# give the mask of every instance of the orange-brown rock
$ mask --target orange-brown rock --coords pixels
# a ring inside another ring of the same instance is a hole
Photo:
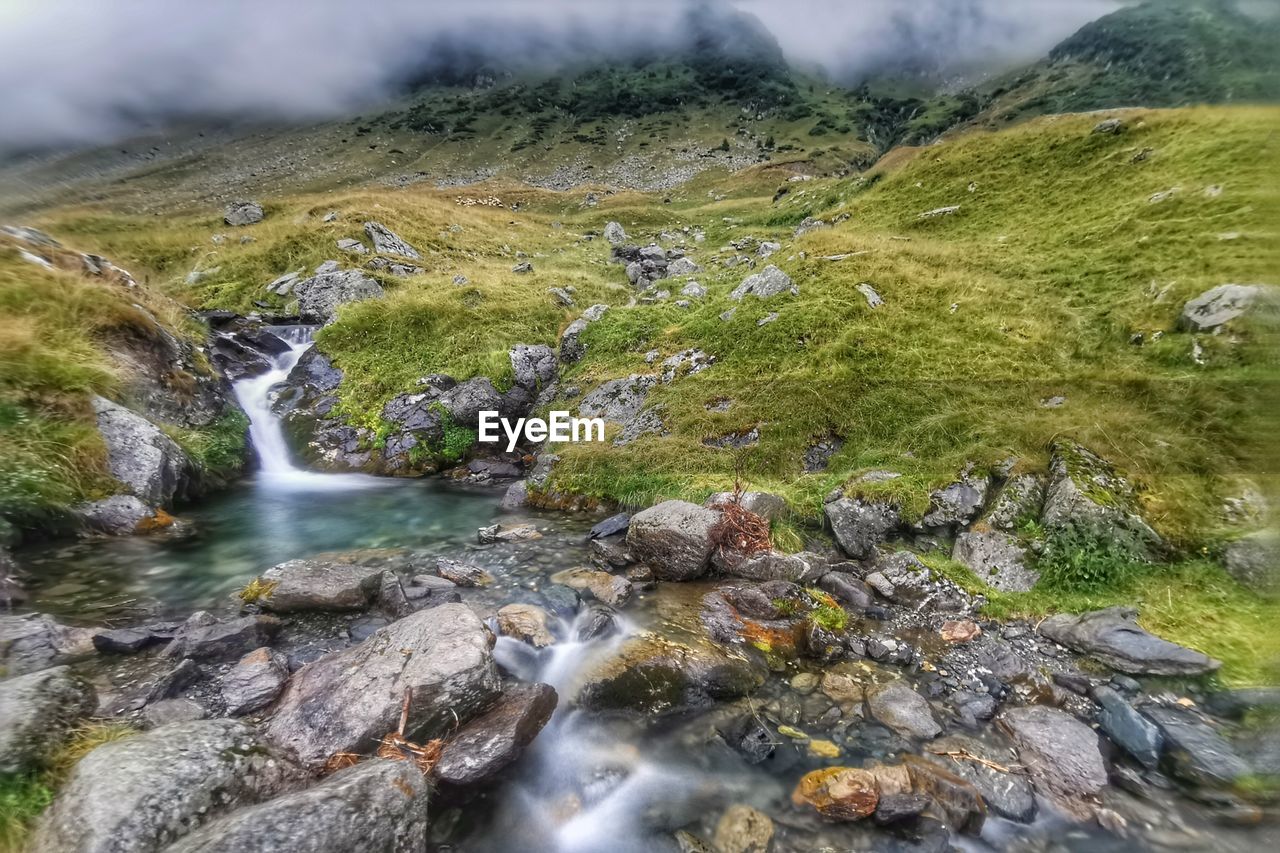
[[[802,778],[792,794],[792,802],[797,808],[810,807],[826,818],[843,821],[855,821],[868,817],[874,812],[879,800],[878,786],[875,777],[866,770],[844,767],[835,767],[813,771]]]
[[[975,623],[968,620],[946,620],[939,631],[943,639],[950,643],[963,643],[973,640],[981,634],[981,628]]]

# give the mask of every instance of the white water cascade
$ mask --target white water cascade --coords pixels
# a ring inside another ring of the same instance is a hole
[[[267,329],[289,345],[289,350],[277,356],[271,370],[261,375],[239,380],[232,386],[235,396],[250,420],[250,437],[261,466],[257,481],[260,485],[279,490],[318,490],[368,488],[380,485],[381,481],[374,477],[355,474],[328,474],[310,471],[297,467],[292,461],[280,419],[271,409],[273,399],[272,388],[285,380],[307,350],[313,346],[315,328],[308,326],[281,326]]]

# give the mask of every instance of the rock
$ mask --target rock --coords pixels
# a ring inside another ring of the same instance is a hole
[[[201,679],[205,673],[192,659],[188,658],[182,660],[175,666],[164,673],[151,685],[147,697],[147,702],[155,702],[172,698]]]
[[[701,271],[702,267],[689,258],[688,257],[678,258],[670,262],[667,268],[667,276],[672,277],[688,275],[694,274]]]
[[[608,310],[608,306],[603,304],[596,304],[587,309],[580,317],[570,324],[561,337],[560,346],[560,359],[565,363],[573,363],[581,359],[587,349],[580,339],[582,333],[590,323],[599,320]]]
[[[735,804],[728,807],[718,820],[714,838],[714,848],[721,853],[769,853],[774,833],[774,826],[772,821],[767,815],[748,805],[742,804]]]
[[[812,584],[828,572],[825,560],[813,554],[786,555],[771,550],[743,558],[739,554],[733,559],[723,558],[721,552],[713,556],[713,562],[722,573],[728,576],[760,581],[787,581],[795,583]]]
[[[698,282],[689,282],[680,291],[682,295],[692,299],[703,299],[707,294],[706,288]]]
[[[756,253],[759,258],[766,259],[782,249],[781,244],[776,242],[762,241],[757,247]]]
[[[0,670],[10,677],[93,656],[95,651],[92,641],[93,630],[66,626],[43,614],[30,614],[22,616],[0,615]]]
[[[217,621],[206,612],[197,612],[180,629],[165,654],[172,657],[202,660],[219,660],[241,656],[268,644],[281,627],[281,623],[277,618],[267,615],[251,615],[228,621]]]
[[[957,536],[952,553],[952,559],[967,567],[980,579],[995,589],[1008,592],[1026,592],[1031,590],[1039,580],[1039,573],[1026,565],[1026,552],[1016,538],[1003,532],[990,530],[962,532]]]
[[[78,505],[74,511],[89,530],[110,535],[124,536],[150,532],[163,528],[157,521],[157,510],[133,495],[114,495],[107,498]]]
[[[445,734],[487,706],[500,692],[500,679],[491,654],[492,636],[471,609],[461,604],[442,604],[396,621],[357,646],[329,654],[295,672],[277,702],[272,718],[263,729],[264,737],[310,768],[318,768],[337,752],[369,753],[386,734],[397,730],[405,694],[412,696],[404,736],[419,743]]]
[[[634,587],[627,578],[600,571],[583,568],[574,568],[555,573],[550,578],[552,583],[565,586],[580,591],[588,592],[599,601],[613,607],[620,607],[630,599]]]
[[[89,683],[73,674],[66,666],[58,666],[0,680],[0,774],[23,774],[43,769],[65,740],[67,735],[81,720],[94,712],[97,703],[95,691]]]
[[[967,477],[931,493],[931,508],[922,519],[921,526],[925,529],[944,529],[967,525],[976,518],[985,501],[990,482],[985,478]]]
[[[264,211],[261,205],[252,201],[235,201],[228,205],[224,214],[224,224],[231,226],[244,226],[258,223],[264,219]]]
[[[866,300],[868,305],[872,310],[880,307],[884,304],[884,300],[871,284],[863,282],[857,285],[856,289]]]
[[[889,826],[917,818],[927,810],[932,803],[932,799],[926,795],[920,794],[905,794],[895,794],[881,795],[873,816],[876,823],[883,826]]]
[[[1098,717],[1099,727],[1111,740],[1135,758],[1145,767],[1154,770],[1158,765],[1164,739],[1158,727],[1140,714],[1117,691],[1105,686],[1099,686],[1092,691],[1093,698],[1101,707]]]
[[[422,850],[428,829],[429,783],[412,762],[375,759],[340,770],[314,786],[239,810],[208,824],[169,847],[165,853],[268,853],[304,849],[310,853],[348,853],[352,851],[385,851],[389,853],[415,853]]]
[[[661,503],[640,512],[632,517],[627,535],[627,544],[638,559],[651,565],[657,579],[672,581],[690,580],[701,576],[707,569],[714,546],[711,537],[711,529],[720,519],[721,513],[688,502],[672,500]]]
[[[1012,751],[1008,749],[999,750],[973,738],[955,735],[934,741],[927,748],[926,757],[975,787],[990,810],[1007,819],[1022,823],[1030,823],[1036,815],[1037,806],[1031,783],[1024,773],[1002,771],[990,765],[995,765],[1013,770],[1017,763]]]
[[[549,346],[518,344],[510,348],[509,357],[513,368],[515,383],[519,386],[537,391],[553,383],[557,377],[558,365],[556,354]]]
[[[182,698],[170,698],[148,703],[143,710],[143,718],[149,728],[157,728],[178,723],[184,723],[204,719],[209,715],[205,708],[193,700]]]
[[[465,726],[447,740],[435,769],[435,775],[442,783],[458,786],[478,786],[494,781],[509,766],[514,763],[547,723],[556,709],[558,698],[555,690],[547,684],[528,684],[509,689],[503,694],[495,707]]]
[[[832,570],[828,572],[819,579],[818,586],[841,603],[850,607],[856,611],[865,611],[874,606],[874,598],[871,590],[867,584],[862,580],[845,572]]]
[[[95,396],[92,400],[98,428],[107,447],[108,467],[111,475],[125,485],[136,497],[153,506],[170,504],[175,497],[183,494],[188,483],[191,462],[175,442],[148,420],[111,401]]]
[[[1095,126],[1092,131],[1092,134],[1117,135],[1123,132],[1126,128],[1125,122],[1121,119],[1117,118],[1113,118],[1102,121]]]
[[[228,715],[236,716],[260,710],[270,704],[279,694],[289,676],[287,661],[283,655],[264,647],[247,654],[222,678],[221,691]]]
[[[615,221],[610,221],[605,226],[603,230],[603,235],[607,242],[612,246],[620,246],[626,243],[629,239],[622,225]]]
[[[534,268],[531,262],[523,262],[515,264],[511,269],[511,272],[515,274],[527,274],[533,272]]]
[[[1231,786],[1251,773],[1247,763],[1237,755],[1228,742],[1198,715],[1187,709],[1152,706],[1143,708],[1143,712],[1159,729],[1164,738],[1165,754],[1176,775],[1195,784],[1209,786]]]
[[[1229,574],[1244,586],[1260,595],[1275,596],[1280,589],[1280,536],[1273,530],[1260,530],[1242,537],[1227,546],[1224,557],[1225,566]]]
[[[722,648],[708,641],[696,639],[686,643],[678,643],[646,632],[629,639],[617,653],[588,674],[576,699],[578,706],[591,711],[623,710],[653,715],[708,708],[719,702],[740,698],[759,687],[765,676],[749,660],[730,655]]]
[[[875,719],[900,735],[907,738],[932,739],[941,733],[941,728],[936,721],[928,702],[903,681],[893,681],[875,688],[867,694],[868,708]]]
[[[881,501],[870,502],[859,498],[842,498],[824,505],[824,511],[839,546],[848,556],[856,560],[865,560],[875,556],[879,545],[900,529],[902,523],[899,511],[895,505]]]
[[[754,491],[747,491],[738,496],[738,502],[741,507],[769,521],[773,521],[785,517],[787,510],[786,500],[781,497],[770,493]],[[735,502],[735,494],[731,492],[720,492],[714,494],[705,501],[704,506],[714,509],[721,509],[728,504]]]
[[[93,645],[100,653],[109,654],[134,654],[156,641],[156,637],[152,632],[145,629],[130,628],[101,630],[95,633],[92,638]]]
[[[37,827],[31,849],[125,853],[160,850],[172,841],[236,806],[256,801],[275,773],[254,731],[241,723],[229,720],[210,720],[175,724],[101,745],[82,758]]]
[[[540,539],[542,535],[533,524],[522,524],[505,527],[496,524],[486,527],[478,528],[477,535],[479,544],[494,544],[500,542],[507,542],[524,541]]]
[[[291,560],[271,568],[263,574],[262,579],[273,586],[257,600],[266,609],[276,613],[286,613],[316,611],[359,611],[369,607],[378,593],[383,572],[380,568],[352,565],[319,560]]]
[[[438,576],[447,580],[460,587],[483,587],[491,585],[494,579],[490,573],[480,567],[445,558],[438,558],[436,565],[436,572]]]
[[[613,536],[628,531],[631,517],[628,513],[618,513],[598,523],[591,528],[588,535],[588,539],[600,539]]]
[[[1211,332],[1241,317],[1266,294],[1267,287],[1263,285],[1226,284],[1211,289],[1185,304],[1179,319],[1179,327],[1194,332]]]
[[[966,643],[980,636],[982,632],[980,627],[975,623],[969,620],[945,620],[940,630],[940,636],[949,643]]]
[[[1040,477],[1030,474],[1023,474],[1010,478],[996,499],[992,508],[984,520],[991,527],[1007,533],[1016,532],[1024,522],[1038,520],[1041,515],[1044,501],[1045,487]]]
[[[528,503],[528,484],[523,480],[521,480],[510,484],[504,493],[501,503],[501,508],[505,510],[515,510],[525,507]]]
[[[1164,548],[1160,537],[1138,514],[1136,489],[1107,462],[1078,444],[1060,441],[1052,445],[1050,467],[1051,481],[1046,493],[1041,519],[1042,526],[1048,531],[1064,530],[1091,536],[1138,560],[1148,560]]]
[[[879,787],[874,776],[866,770],[846,767],[833,767],[813,771],[805,775],[800,781],[790,797],[796,808],[811,807],[825,818],[842,821],[855,821],[873,815],[879,802]]]
[[[364,255],[368,253],[368,248],[359,240],[348,238],[336,240],[336,246],[339,250],[351,254]]]
[[[1107,784],[1108,776],[1098,743],[1098,735],[1088,726],[1066,712],[1045,706],[1036,705],[1007,709],[997,720],[1013,739],[1022,763],[1027,768],[1038,791],[1071,807],[1079,798],[1095,795]]]
[[[478,428],[480,413],[484,411],[493,411],[502,412],[504,408],[502,395],[498,393],[491,380],[485,377],[478,377],[459,384],[449,390],[440,398],[440,402],[456,424],[472,429]]]
[[[382,254],[390,254],[412,259],[418,259],[422,257],[420,252],[382,224],[374,221],[364,222],[364,231],[373,245],[375,252]]]
[[[744,279],[741,284],[730,293],[729,298],[736,301],[741,301],[746,295],[752,295],[760,299],[768,299],[783,293],[787,292],[796,297],[799,293],[799,289],[794,284],[791,278],[774,265],[769,265],[763,270]]]
[[[960,209],[960,205],[954,205],[937,208],[929,211],[924,212],[918,215],[919,220],[930,219],[948,216],[958,213]]]
[[[549,616],[546,611],[536,605],[516,603],[503,606],[497,613],[498,628],[501,634],[530,644],[537,648],[542,648],[555,643],[555,638],[548,629]]]
[[[553,296],[554,300],[561,306],[567,308],[575,307],[576,303],[571,293],[564,288],[558,287],[552,287],[547,289],[547,293]]]
[[[1113,669],[1133,675],[1199,675],[1218,670],[1222,664],[1201,653],[1172,643],[1148,633],[1137,624],[1137,610],[1126,607],[1114,607],[1078,615],[1059,614],[1044,620],[1038,628],[1042,635],[1074,650],[1092,656]]]
[[[298,302],[298,313],[304,322],[326,324],[334,321],[339,307],[352,302],[384,298],[385,294],[381,286],[374,280],[358,270],[337,270],[318,274],[294,284],[293,294]]]
[[[799,225],[794,230],[794,236],[798,238],[804,235],[812,232],[830,227],[825,221],[811,217],[805,217]]]

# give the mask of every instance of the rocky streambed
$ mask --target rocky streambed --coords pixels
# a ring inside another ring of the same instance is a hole
[[[1275,708],[1274,692],[1214,690],[1203,678],[1217,662],[1150,636],[1123,610],[1005,625],[983,619],[979,600],[934,574],[909,551],[885,547],[859,562],[818,541],[800,555],[732,555],[714,546],[712,529],[722,510],[674,502],[610,520],[499,509],[500,492],[416,484],[420,513],[458,507],[444,532],[407,526],[325,552],[333,540],[288,541],[288,551],[202,593],[200,613],[179,614],[177,599],[103,609],[98,622],[32,613],[0,616],[0,645],[8,678],[0,684],[0,719],[8,772],[36,767],[71,727],[90,719],[127,721],[138,733],[97,748],[80,761],[39,824],[34,843],[38,850],[633,850],[1258,849],[1268,836],[1268,812],[1244,795],[1249,778],[1276,770],[1274,733],[1241,723],[1244,715]],[[133,572],[158,577],[190,541],[151,542]],[[53,576],[33,600],[48,611],[62,594],[88,600]],[[369,492],[342,493],[355,516]]]

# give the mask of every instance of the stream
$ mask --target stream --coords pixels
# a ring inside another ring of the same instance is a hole
[[[796,687],[807,673],[815,685],[826,670],[812,660],[792,662],[774,672],[756,695],[689,714],[653,718],[579,711],[571,701],[584,676],[638,633],[649,631],[680,641],[704,634],[698,620],[704,595],[717,587],[714,582],[636,585],[636,593],[603,637],[580,640],[590,609],[552,625],[559,642],[543,650],[500,636],[493,654],[504,671],[517,679],[550,683],[561,696],[558,711],[498,786],[467,802],[432,804],[431,847],[440,851],[525,851],[532,853],[678,851],[675,833],[683,829],[711,839],[726,805],[748,804],[773,818],[774,851],[839,850],[944,850],[950,842],[972,852],[1014,849],[1078,851],[1204,849],[1203,844],[1247,851],[1259,840],[1246,831],[1210,826],[1197,806],[1167,790],[1129,811],[1151,820],[1150,829],[1121,838],[1093,826],[1069,823],[1044,806],[1032,824],[1018,824],[989,814],[980,837],[890,832],[869,821],[835,824],[791,807],[790,792],[803,773],[833,764],[785,737],[775,736],[769,756],[754,764],[725,742],[725,728],[745,718],[784,723],[839,747],[840,763],[858,767],[870,760],[892,761],[904,744],[883,727],[839,711],[821,691]],[[267,568],[283,561],[339,552],[403,567],[442,554],[480,564],[496,577],[492,587],[463,590],[463,599],[486,618],[511,601],[543,604],[551,573],[591,563],[585,533],[595,519],[500,509],[500,489],[451,483],[441,478],[398,480],[305,472],[291,461],[280,426],[270,409],[273,386],[283,380],[312,342],[309,328],[273,329],[291,345],[268,374],[236,383],[235,394],[251,419],[251,436],[261,465],[239,488],[180,511],[186,530],[181,535],[88,540],[27,548],[19,556],[33,578],[31,608],[78,625],[126,625],[149,619],[182,619],[195,610],[228,611],[236,591]],[[497,522],[534,522],[543,538],[484,547],[476,545],[476,529]],[[891,677],[885,668],[863,662],[868,684]],[[117,673],[103,671],[98,683],[109,690]],[[905,674],[923,686],[925,672]],[[966,734],[982,740],[989,726]]]

